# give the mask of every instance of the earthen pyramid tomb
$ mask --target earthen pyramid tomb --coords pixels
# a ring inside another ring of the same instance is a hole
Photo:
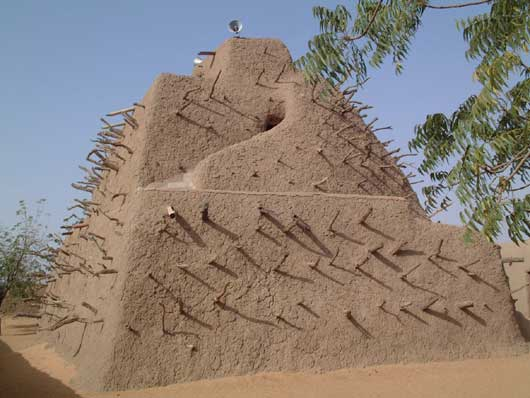
[[[140,103],[114,114],[123,116],[125,127],[107,125],[96,148],[91,154],[91,183],[83,186],[93,197],[77,202],[87,216],[70,228],[56,263],[57,278],[48,288],[43,326],[48,340],[77,363],[82,387],[99,390],[124,389],[267,371],[325,370],[395,362],[443,360],[513,354],[524,350],[498,248],[477,238],[473,244],[465,245],[461,228],[434,223],[427,218],[398,163],[399,158],[381,142],[355,109],[348,109],[320,96],[318,87],[309,86],[294,68],[287,48],[278,40],[233,38],[225,42],[188,76],[160,75]]]

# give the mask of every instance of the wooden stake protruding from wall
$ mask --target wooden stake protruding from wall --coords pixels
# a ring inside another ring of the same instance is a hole
[[[169,217],[173,219],[176,218],[177,213],[172,206],[167,206],[167,213]]]
[[[472,301],[466,301],[458,303],[457,302],[457,307],[461,310],[465,311],[469,309],[470,308],[474,307],[474,302]]]
[[[400,279],[404,281],[408,281],[407,277],[414,271],[422,265],[421,263],[420,263],[416,265],[409,270],[405,272],[400,275]]]
[[[371,208],[370,206],[361,216],[357,222],[357,224],[361,225],[366,223],[367,218],[372,214],[373,210],[372,206]]]
[[[207,222],[210,221],[209,216],[209,203],[207,202],[205,203],[204,203],[201,209],[201,219],[203,222]]]

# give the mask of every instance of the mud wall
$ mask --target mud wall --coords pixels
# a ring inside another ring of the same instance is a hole
[[[126,124],[104,161],[101,180],[84,206],[87,217],[69,231],[58,260],[56,281],[50,285],[43,325],[48,339],[79,366],[79,382],[85,389],[122,389],[263,371],[325,369],[405,361],[422,361],[509,354],[524,350],[497,248],[479,240],[465,247],[458,228],[431,223],[421,209],[404,170],[406,157],[377,139],[375,124],[363,121],[361,108],[345,104],[341,96],[322,98],[318,87],[309,87],[292,67],[290,55],[283,44],[274,40],[229,39],[189,77],[162,74],[142,100],[123,115]]]
[[[516,317],[522,333],[526,340],[530,342],[530,250],[529,241],[522,243],[518,246],[511,242],[501,244],[501,252],[505,262],[504,269],[508,277],[511,295],[515,305]],[[509,259],[517,261],[508,261]]]
[[[134,332],[122,329],[117,341],[115,362],[107,381],[109,388],[126,388],[265,371],[320,369],[324,370],[380,363],[439,360],[512,354],[518,351],[520,339],[497,249],[481,241],[467,247],[458,228],[428,222],[411,214],[405,201],[398,198],[373,198],[316,194],[257,194],[214,192],[155,192],[142,192],[143,210],[134,230],[127,280],[124,289],[125,322],[134,328]],[[175,219],[161,219],[162,211],[169,204],[179,213]],[[210,204],[206,221],[202,210],[204,202]]]

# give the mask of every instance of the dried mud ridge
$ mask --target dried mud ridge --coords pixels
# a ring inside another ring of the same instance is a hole
[[[363,123],[361,107],[353,107],[339,95],[322,100],[319,87],[309,87],[292,67],[291,55],[280,41],[267,39],[229,39],[189,76],[160,75],[140,104],[107,115],[124,119],[114,124],[105,119],[94,149],[88,157],[87,177],[74,185],[92,196],[77,201],[56,264],[56,276],[45,294],[41,327],[44,337],[79,366],[79,385],[96,390],[137,388],[201,379],[269,371],[324,370],[383,363],[454,359],[512,354],[526,350],[516,323],[498,248],[479,239],[472,245],[464,245],[461,228],[431,223],[424,214],[404,172],[406,157],[376,139],[374,122]]]

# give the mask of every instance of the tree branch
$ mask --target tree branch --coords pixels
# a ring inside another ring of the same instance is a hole
[[[343,39],[345,41],[355,41],[360,39],[366,35],[370,29],[374,22],[376,17],[380,11],[383,1],[384,0],[379,0],[379,3],[378,3],[374,12],[367,26],[362,33],[358,35],[353,37],[348,35],[344,36]]]
[[[508,192],[513,192],[525,189],[526,188],[530,187],[530,183],[527,184],[517,188],[511,189],[507,189]]]
[[[434,5],[431,5],[427,3],[423,3],[426,8],[437,9],[445,9],[462,8],[470,6],[474,6],[489,3],[490,3],[494,0],[480,0],[482,1],[478,1],[467,3],[458,4],[452,5],[442,5],[438,6]]]

